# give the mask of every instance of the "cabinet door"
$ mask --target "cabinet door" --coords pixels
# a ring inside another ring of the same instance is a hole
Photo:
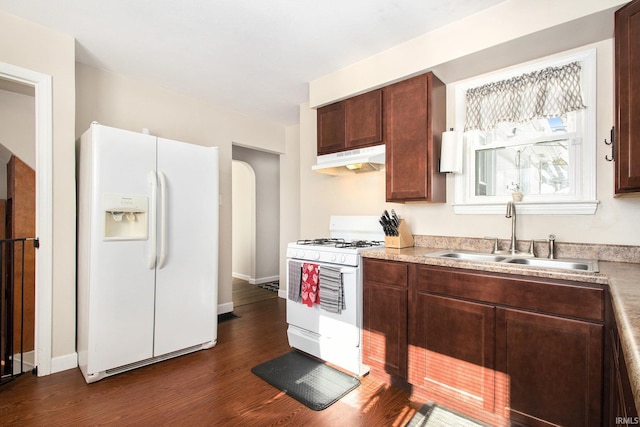
[[[496,334],[496,368],[508,381],[505,388],[507,408],[510,420],[528,425],[539,425],[541,420],[554,425],[573,426],[601,426],[602,390],[603,325],[508,309],[497,309]]]
[[[389,374],[406,379],[407,375],[407,300],[408,268],[407,264],[397,262],[365,259],[363,268],[364,282],[363,337],[363,355],[364,363],[374,369],[378,368]]]
[[[616,146],[615,161],[616,165],[615,188],[615,194],[635,192],[640,192],[640,119],[640,77],[637,72],[640,68],[640,1],[636,0],[617,11],[615,15],[615,53],[616,119]]]
[[[490,412],[494,410],[495,370],[495,307],[487,305],[416,292],[411,294],[409,322],[409,382],[422,390],[423,394],[448,407],[475,415],[473,409]]]
[[[351,149],[378,144],[382,143],[382,90],[380,89],[345,100],[346,116],[346,149]]]
[[[345,149],[345,125],[346,121],[345,106],[344,102],[340,102],[317,109],[317,155],[333,153]]]
[[[438,162],[440,155],[440,147],[441,135],[445,128],[446,88],[431,72],[385,87],[383,92],[386,154],[386,200],[390,202],[415,201],[445,202],[445,174],[439,174]]]
[[[364,363],[374,367],[382,368],[385,372],[406,379],[407,360],[407,290],[370,283],[364,283],[364,292],[363,335],[363,353]]]

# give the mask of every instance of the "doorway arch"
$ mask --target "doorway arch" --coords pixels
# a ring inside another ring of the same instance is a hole
[[[232,273],[233,277],[248,281],[252,280],[255,276],[256,262],[255,258],[256,250],[256,175],[252,167],[244,161],[232,160]]]
[[[9,64],[0,62],[0,79],[6,80],[33,87],[35,94],[36,194],[36,236],[39,240],[39,248],[36,252],[35,307],[35,365],[39,376],[49,375],[51,371],[52,337],[52,276],[53,256],[52,252],[53,234],[53,214],[52,203],[53,185],[52,150],[53,146],[52,125],[52,80],[51,76]]]

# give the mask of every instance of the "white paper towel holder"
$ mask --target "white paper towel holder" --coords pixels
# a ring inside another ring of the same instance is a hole
[[[440,173],[462,173],[462,156],[463,152],[462,147],[462,142],[452,127],[450,130],[442,133],[440,164]]]

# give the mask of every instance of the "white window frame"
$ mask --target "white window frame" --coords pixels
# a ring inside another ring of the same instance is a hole
[[[466,90],[493,82],[507,79],[544,68],[561,66],[576,61],[581,62],[582,70],[583,101],[587,107],[584,111],[584,120],[583,137],[570,146],[580,152],[576,152],[577,163],[571,166],[571,173],[575,173],[573,192],[569,195],[544,195],[526,196],[518,205],[518,214],[595,214],[599,202],[596,198],[596,71],[597,64],[596,49],[590,49],[569,54],[563,54],[503,70],[460,82],[455,86],[456,106],[455,126],[458,138],[463,139],[466,116]],[[459,214],[492,214],[503,213],[507,202],[512,198],[508,196],[475,196],[475,151],[464,142],[463,173],[455,175],[455,192],[454,213]]]

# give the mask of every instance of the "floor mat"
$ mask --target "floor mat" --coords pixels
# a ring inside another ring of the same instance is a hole
[[[268,290],[277,293],[279,290],[279,282],[273,282],[271,283],[257,284],[256,286],[260,287],[260,288]]]
[[[486,425],[470,419],[463,415],[458,414],[443,407],[433,404],[424,404],[414,415],[404,427],[482,427]]]
[[[220,323],[240,317],[232,312],[226,312],[228,313],[219,314],[218,317],[218,323]]]
[[[253,367],[251,371],[257,376],[314,410],[318,411],[326,408],[360,385],[359,380],[333,368],[301,352],[295,350],[281,356]]]

